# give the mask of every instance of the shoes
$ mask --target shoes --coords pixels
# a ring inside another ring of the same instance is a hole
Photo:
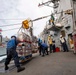
[[[39,55],[41,55],[40,53]]]
[[[20,72],[24,70],[26,68],[24,67],[18,67],[17,72]]]
[[[5,66],[5,70],[8,70],[10,68],[7,66]]]
[[[51,50],[50,53],[52,53]]]
[[[44,57],[44,55],[41,56]]]

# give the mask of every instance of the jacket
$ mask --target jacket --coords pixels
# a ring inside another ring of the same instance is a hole
[[[51,37],[48,37],[48,43],[51,44],[53,43]]]
[[[15,48],[15,50],[18,43],[15,39],[12,39],[8,41],[7,44],[7,48]]]
[[[46,43],[42,43],[41,46],[43,48],[47,48],[48,46]]]

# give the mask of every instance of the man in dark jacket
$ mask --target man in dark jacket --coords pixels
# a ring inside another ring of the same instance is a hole
[[[42,41],[39,37],[38,42],[38,44],[39,48],[38,46],[40,56],[41,54],[41,45]]]
[[[13,57],[15,65],[17,68],[17,72],[23,71],[25,68],[20,66],[19,61],[18,55],[16,51],[16,48],[19,42],[19,40],[15,37],[17,36],[13,36],[12,35],[11,40],[8,41],[7,46],[7,57],[5,61],[5,70],[8,70],[9,69],[8,65]]]
[[[42,51],[43,55],[42,55],[43,57],[45,53],[46,54],[48,55],[48,46],[45,42],[44,40],[44,43],[41,44]]]

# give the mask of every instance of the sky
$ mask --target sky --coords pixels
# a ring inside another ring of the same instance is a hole
[[[47,0],[0,0],[0,23],[0,29],[2,29],[2,32],[1,32],[4,38],[5,36],[9,37],[13,35],[17,34],[17,33],[19,29],[11,30],[8,29],[20,28],[22,24],[22,20],[23,21],[29,18],[29,19],[33,20],[39,17],[40,17],[44,16],[49,15],[53,12],[53,8],[46,6],[38,7],[38,5],[39,3],[49,1]],[[33,34],[36,36],[38,36],[43,30],[45,26],[47,21],[48,21],[50,17],[47,18],[33,22]],[[6,26],[6,25],[10,25],[11,26]],[[3,27],[1,27],[1,26],[5,26]],[[7,30],[9,31],[6,31]]]

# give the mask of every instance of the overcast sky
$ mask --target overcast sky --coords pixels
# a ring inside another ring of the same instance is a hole
[[[21,24],[17,25],[11,26],[13,25],[6,27],[0,27],[2,30],[6,30],[16,28],[20,28],[22,21],[28,18],[32,19],[32,20],[42,16],[45,16],[51,14],[52,11],[53,13],[53,9],[50,7],[45,6],[39,7],[38,8],[38,4],[42,2],[42,1],[45,2],[49,0],[0,0],[0,26],[12,24],[16,24],[19,23]],[[47,18],[33,22],[33,32],[35,36],[38,36],[42,30],[43,30],[45,25],[46,25],[46,21],[48,21],[49,17]],[[15,30],[3,31],[2,34],[5,38],[5,36],[11,37],[9,36],[13,35],[17,33],[18,29]]]

